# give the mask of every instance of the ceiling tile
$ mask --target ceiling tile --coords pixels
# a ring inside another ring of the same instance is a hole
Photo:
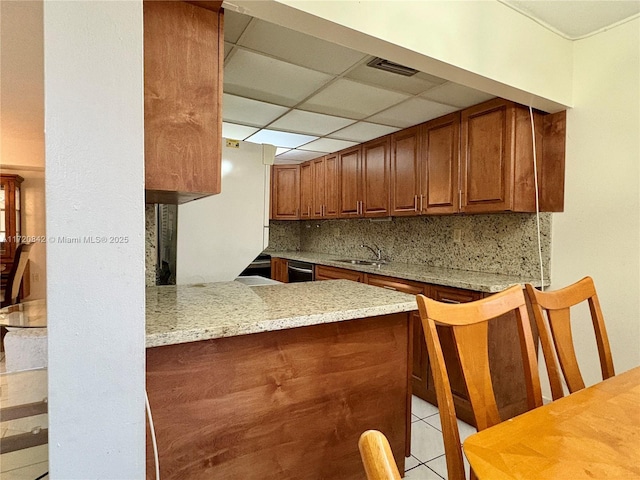
[[[222,136],[225,138],[240,140],[243,140],[259,130],[258,128],[245,126],[227,122],[223,122],[222,127]]]
[[[226,59],[233,48],[234,45],[230,43],[226,42],[224,44],[224,58]]]
[[[364,142],[398,131],[399,128],[365,122],[358,122],[332,134],[328,137],[345,140],[349,140],[357,142]]]
[[[413,95],[416,95],[444,82],[444,80],[433,77],[436,81],[430,81],[430,78],[424,78],[417,74],[410,77],[404,76],[370,67],[365,64],[359,66],[347,74],[346,77],[393,90],[399,91]]]
[[[330,74],[340,74],[365,57],[366,55],[357,51],[270,23],[256,19],[249,28],[239,44],[246,47],[281,59],[291,63]]]
[[[247,26],[253,17],[237,13],[229,9],[225,9],[224,16],[224,36],[225,42],[236,43]]]
[[[278,131],[274,130],[263,129],[246,139],[251,142],[271,144],[280,147],[295,148],[299,146],[310,142],[317,139],[319,137]]]
[[[277,146],[275,155],[277,156],[282,154],[291,150],[290,148],[278,147]]]
[[[317,158],[321,157],[325,154],[324,152],[310,151],[305,151],[301,150],[293,149],[276,157],[276,163],[298,163]]]
[[[293,106],[304,99],[320,87],[333,78],[329,75],[298,66],[262,55],[238,48],[227,62],[224,68],[224,91],[233,94],[287,106]]]
[[[224,93],[223,98],[223,120],[234,123],[253,126],[262,127],[271,122],[289,110],[287,107],[280,106],[249,99]]]
[[[317,140],[299,147],[302,150],[309,150],[319,152],[329,153],[333,153],[346,148],[357,145],[359,143],[349,141],[339,140],[327,138],[322,138]]]
[[[403,103],[371,117],[367,118],[368,121],[378,122],[403,128],[409,127],[458,110],[458,108],[433,102],[419,98],[413,98]]]
[[[459,84],[448,82],[423,93],[421,96],[439,103],[451,105],[461,108],[465,108],[485,101],[494,98],[494,96]]]
[[[397,93],[345,79],[339,79],[302,104],[300,108],[317,112],[342,116],[357,119],[361,119],[387,108],[408,98],[408,95]]]
[[[292,110],[269,126],[269,127],[294,132],[322,136],[335,131],[353,123],[353,120],[344,118],[297,110]]]

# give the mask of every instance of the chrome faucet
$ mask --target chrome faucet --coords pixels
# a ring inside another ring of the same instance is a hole
[[[382,261],[382,252],[381,248],[374,244],[374,248],[370,246],[365,244],[361,244],[360,247],[364,248],[368,248],[376,257],[377,261]]]

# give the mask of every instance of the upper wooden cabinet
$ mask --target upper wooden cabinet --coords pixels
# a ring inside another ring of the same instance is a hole
[[[147,203],[181,203],[221,192],[221,113],[223,54],[223,13],[220,2],[200,2],[201,6],[179,1],[145,1],[143,5],[144,23],[144,111],[145,133],[145,186]]]
[[[434,214],[512,212],[535,212],[535,182],[530,114],[528,108],[500,99],[495,99],[368,142],[303,164],[302,170],[301,217],[318,219],[329,218],[352,218]],[[546,115],[533,111],[536,134],[537,172],[540,211],[562,211],[564,202],[564,169],[566,122],[565,112]]]
[[[420,130],[419,125],[403,130],[391,135],[391,216],[418,215],[418,200],[421,190],[422,164],[420,143]]]
[[[300,218],[300,165],[273,165],[271,175],[271,218],[275,220],[296,220]]]
[[[390,154],[390,138],[386,136],[339,152],[339,178],[340,218],[359,217],[380,217],[389,216]]]
[[[454,113],[396,133],[392,135],[391,172],[392,176],[391,189],[391,215],[444,214],[456,213],[458,209],[459,183],[458,175],[459,163],[459,133],[460,113]]]
[[[314,177],[314,163],[311,161],[300,164],[300,219],[310,219],[313,214]]]
[[[362,159],[361,154],[362,150],[360,145],[341,151],[338,156],[339,160],[339,218],[360,217],[362,214],[361,206],[363,201],[362,190]]]
[[[313,165],[312,170],[313,181],[312,190],[312,195],[313,199],[312,206],[312,218],[316,219],[337,218],[339,210],[338,185],[338,154],[332,154],[310,161]]]
[[[421,154],[421,184],[419,208],[419,212],[425,214],[447,214],[456,213],[459,208],[459,149],[460,113],[455,113],[427,122],[421,126],[420,134],[422,143]]]
[[[385,217],[390,215],[389,205],[390,169],[390,137],[387,136],[368,142],[362,145],[362,195],[361,216],[370,217]]]
[[[530,114],[527,108],[502,99],[495,99],[462,111],[461,122],[461,213],[484,213],[498,211],[535,212],[535,183],[533,145]],[[537,173],[540,196],[540,211],[562,211],[564,200],[564,158],[565,114],[543,115],[535,111],[533,115],[536,132]]]

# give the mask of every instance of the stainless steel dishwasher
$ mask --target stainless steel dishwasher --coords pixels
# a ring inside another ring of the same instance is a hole
[[[288,260],[288,283],[314,281],[314,265],[310,263],[298,261]]]

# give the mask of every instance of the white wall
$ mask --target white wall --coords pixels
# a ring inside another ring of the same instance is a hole
[[[402,0],[390,1],[366,0],[362,1],[288,0],[259,1],[253,0],[231,0],[226,7],[239,10],[253,16],[370,54],[379,56],[489,93],[548,111],[562,110],[571,103],[572,75],[572,48],[571,43],[497,1],[453,1],[449,0],[409,1]]]
[[[640,49],[640,18],[605,32],[574,43],[574,108],[568,111],[565,202],[565,213],[554,215],[552,243],[552,288],[558,288],[576,281],[586,275],[592,276],[596,284],[610,340],[616,372],[622,372],[640,364]],[[584,381],[590,384],[601,379],[592,329],[588,324],[580,329],[574,329],[580,365],[588,365]],[[589,322],[587,311],[580,316],[583,321]]]
[[[47,1],[44,8],[47,236],[56,240],[47,244],[48,265],[49,403],[49,458],[51,479],[143,479],[145,474],[144,368],[145,363],[143,111],[142,1],[119,2],[103,1],[69,2]],[[59,243],[62,236],[70,238],[127,236],[127,243]]]

